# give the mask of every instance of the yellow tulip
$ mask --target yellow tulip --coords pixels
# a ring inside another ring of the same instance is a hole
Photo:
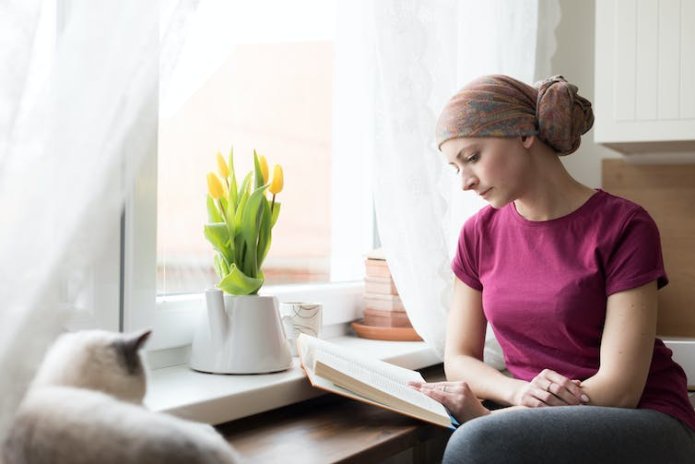
[[[208,190],[211,197],[215,199],[221,198],[224,194],[224,189],[218,177],[214,173],[210,172],[207,177],[208,186]]]
[[[268,179],[268,164],[266,159],[265,156],[260,156],[259,159],[259,164],[262,176],[263,176],[263,184],[267,183]]]
[[[273,177],[272,182],[268,190],[274,195],[279,193],[282,191],[284,182],[283,175],[283,171],[280,165],[276,164],[274,167]]]
[[[229,174],[229,170],[228,166],[221,153],[218,151],[216,156],[217,158],[218,169],[220,174],[223,179],[227,178]]]

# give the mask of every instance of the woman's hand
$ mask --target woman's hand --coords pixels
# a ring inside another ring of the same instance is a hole
[[[481,402],[477,399],[466,383],[461,381],[454,382],[438,382],[434,383],[418,382],[408,382],[409,386],[423,393],[437,401],[447,408],[450,413],[462,424],[468,420],[490,414],[489,410],[483,406]]]
[[[590,401],[588,397],[583,391],[579,380],[571,380],[549,369],[545,369],[516,392],[514,404],[530,407],[559,406],[576,405],[585,404]]]

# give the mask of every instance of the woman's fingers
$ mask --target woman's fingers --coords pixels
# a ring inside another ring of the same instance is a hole
[[[445,391],[441,389],[429,388],[424,388],[420,391],[423,393],[439,402],[448,408],[448,405],[450,398],[451,393]]]
[[[423,385],[420,391],[440,403],[461,423],[490,413],[475,396],[468,386],[465,382],[441,382]]]
[[[545,390],[560,399],[566,404],[573,405],[581,404],[589,402],[589,398],[577,383],[558,373],[549,369],[544,369],[540,376],[545,382]]]
[[[550,381],[547,390],[562,399],[568,404],[579,404],[588,402],[589,400],[588,396],[584,393],[580,386],[566,377],[547,368],[545,377]]]
[[[585,403],[589,401],[589,397],[580,390],[578,391],[573,388],[569,388],[567,384],[552,383],[548,388],[548,391],[557,397],[563,400],[566,404],[573,405],[577,405]],[[576,385],[569,383],[576,388]]]
[[[451,382],[447,381],[437,382],[431,382],[409,381],[408,386],[412,387],[418,390],[424,391],[425,389],[430,390],[440,390],[446,392],[457,392],[461,390],[460,386],[461,382]]]
[[[425,382],[417,381],[408,381],[407,386],[411,387],[417,390],[418,390],[422,387],[421,386],[425,384]]]
[[[556,372],[549,369],[544,369],[540,374],[533,379],[531,383],[536,387],[532,395],[548,406],[577,405],[589,402],[589,398],[581,389],[579,381],[572,380]]]

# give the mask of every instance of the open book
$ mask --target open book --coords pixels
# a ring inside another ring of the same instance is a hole
[[[303,367],[312,385],[325,390],[445,427],[451,427],[451,419],[443,405],[422,393],[407,386],[408,381],[424,381],[423,377],[417,372],[373,359],[366,359],[338,346],[311,336],[300,334],[297,340],[298,353]]]

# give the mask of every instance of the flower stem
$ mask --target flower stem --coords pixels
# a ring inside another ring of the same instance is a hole
[[[221,200],[219,198],[218,201],[218,205],[220,210],[222,214],[223,221],[226,223],[227,221],[226,214]]]

